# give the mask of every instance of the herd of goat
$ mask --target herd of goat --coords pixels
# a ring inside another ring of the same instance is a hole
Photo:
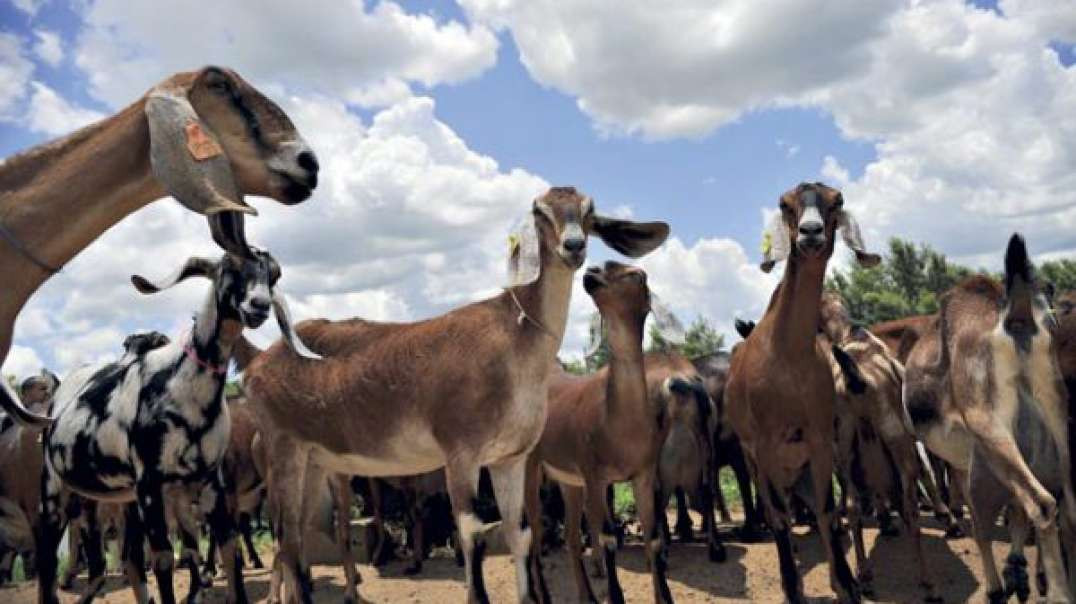
[[[658,309],[642,269],[612,261],[585,270],[582,285],[598,309],[611,353],[607,367],[585,376],[571,375],[558,362],[573,283],[593,235],[624,256],[641,257],[664,243],[669,225],[612,218],[599,213],[591,198],[571,187],[554,187],[534,200],[509,238],[509,279],[501,293],[427,320],[408,323],[318,319],[292,323],[276,258],[246,242],[243,194],[263,195],[291,204],[305,200],[317,185],[318,161],[283,111],[232,71],[211,67],[171,77],[115,116],[0,163],[0,205],[6,209],[0,269],[13,278],[0,303],[0,350],[7,355],[14,317],[41,283],[104,230],[142,205],[168,194],[208,218],[214,239],[228,252],[218,259],[191,257],[169,278],[131,277],[137,291],[150,295],[197,276],[210,284],[189,330],[173,340],[154,331],[130,336],[118,361],[77,369],[61,380],[46,371],[23,382],[18,392],[3,383],[0,437],[0,571],[9,571],[16,554],[32,562],[41,604],[58,603],[56,591],[84,567],[89,572],[81,601],[91,601],[104,586],[104,538],[119,540],[121,564],[138,603],[151,601],[146,569],[153,570],[161,603],[173,604],[174,534],[183,542],[179,560],[191,573],[189,601],[197,601],[220,556],[230,602],[246,602],[240,534],[253,565],[262,566],[249,533],[265,502],[275,544],[269,600],[310,602],[313,583],[303,548],[322,493],[331,490],[348,602],[360,602],[358,573],[349,533],[354,476],[367,478],[363,499],[379,512],[387,483],[403,492],[416,573],[439,526],[425,522],[425,501],[444,493],[451,504],[451,532],[465,571],[468,602],[488,602],[482,566],[491,530],[498,530],[515,566],[518,601],[552,601],[541,562],[555,490],[561,495],[565,545],[579,600],[597,601],[590,576],[605,576],[609,601],[624,602],[615,559],[622,537],[609,495],[612,483],[630,481],[655,602],[672,602],[666,575],[670,536],[693,537],[687,502],[701,512],[709,559],[720,564],[726,557],[714,512],[729,516],[716,479],[721,466],[732,465],[744,502],[744,539],[772,531],[786,600],[805,602],[790,533],[796,517],[809,509],[826,554],[832,588],[841,602],[857,602],[870,593],[873,571],[862,540],[865,515],[888,526],[895,511],[918,562],[916,578],[926,601],[941,600],[920,541],[920,489],[952,535],[966,505],[992,603],[1031,596],[1024,548],[1033,529],[1039,592],[1052,602],[1071,602],[1076,576],[1076,512],[1071,462],[1069,384],[1076,385],[1076,295],[1056,295],[1037,279],[1022,237],[1014,234],[1004,254],[1004,280],[973,276],[942,296],[939,313],[866,327],[856,325],[839,296],[823,288],[828,263],[840,237],[863,266],[877,265],[839,191],[820,183],[802,183],[784,194],[764,236],[762,271],[784,262],[783,277],[758,323],[737,323],[743,340],[726,353],[691,360],[671,351],[643,353],[644,323]],[[1013,545],[1000,576],[988,538],[1004,510]],[[273,315],[281,330],[281,340],[260,351],[242,335]],[[224,397],[232,362],[242,374],[242,397]],[[58,551],[66,529],[69,569],[59,576]],[[850,529],[856,563],[854,573],[841,544]],[[666,507],[676,495],[676,528],[668,527]],[[205,560],[198,545],[203,526],[211,537]],[[839,507],[831,485],[835,475],[841,487]]]

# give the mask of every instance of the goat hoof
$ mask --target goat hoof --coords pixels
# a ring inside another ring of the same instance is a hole
[[[947,527],[945,534],[945,539],[959,539],[964,537],[965,533],[957,522],[953,522]]]
[[[422,569],[422,564],[411,564],[404,569],[404,574],[408,576],[413,576],[421,573]]]
[[[1003,589],[1002,589],[992,591],[987,593],[987,601],[991,604],[1004,604],[1009,600],[1009,596],[1005,594]]]
[[[1045,573],[1040,571],[1036,573],[1036,581],[1038,593],[1042,596],[1046,596],[1048,589],[1048,585]]]
[[[727,553],[723,544],[718,544],[709,546],[709,558],[711,562],[722,563],[727,560]]]

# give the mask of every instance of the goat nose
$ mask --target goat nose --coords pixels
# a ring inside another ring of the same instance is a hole
[[[803,236],[814,237],[822,235],[824,229],[823,224],[819,221],[809,221],[799,224],[799,231]]]
[[[319,169],[319,164],[314,154],[308,150],[303,150],[297,157],[296,161],[300,167],[309,172],[316,174]]]
[[[585,247],[585,238],[570,238],[563,241],[563,246],[567,251],[572,252],[577,252],[582,251]]]
[[[259,297],[251,299],[250,304],[253,309],[260,312],[268,312],[271,307],[271,301],[266,298]]]

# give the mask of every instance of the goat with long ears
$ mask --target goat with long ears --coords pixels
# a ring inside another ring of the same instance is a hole
[[[0,225],[0,274],[5,275],[5,287],[0,295],[0,363],[10,350],[13,325],[21,308],[41,284],[115,223],[154,200],[171,195],[191,211],[207,216],[213,239],[225,250],[244,258],[254,258],[244,233],[244,215],[257,213],[243,201],[244,195],[267,196],[289,205],[306,200],[317,185],[318,160],[285,113],[273,102],[231,70],[212,66],[171,76],[121,112],[60,139],[0,161],[0,205],[7,209]],[[49,418],[28,412],[6,382],[0,379],[0,407],[23,425],[46,426]]]
[[[91,575],[82,601],[90,601],[103,585],[104,562],[100,555],[100,533],[94,513],[97,501],[127,502],[124,555],[128,579],[139,603],[147,600],[142,540],[148,538],[153,555],[152,564],[163,604],[173,604],[172,575],[174,560],[167,525],[165,489],[190,489],[192,500],[197,500],[205,484],[212,504],[208,522],[221,549],[229,584],[229,603],[246,601],[234,538],[234,521],[218,470],[229,443],[231,422],[223,394],[232,346],[244,328],[259,328],[274,310],[285,341],[297,358],[317,359],[296,336],[282,295],[277,288],[281,268],[268,253],[254,248],[250,259],[227,254],[219,261],[190,257],[174,275],[158,283],[136,275],[131,280],[140,293],[156,293],[196,276],[213,282],[188,334],[158,347],[140,346],[136,340],[119,362],[81,368],[67,377],[54,396],[50,412],[54,423],[44,434],[45,465],[41,479],[41,514],[35,531],[41,603],[56,604],[56,549],[68,518],[67,498],[73,492],[86,501],[86,548]],[[185,548],[197,551],[198,539],[179,523]],[[196,601],[201,581],[193,580],[190,601]],[[190,559],[192,577],[199,576],[195,558]]]
[[[538,441],[545,425],[547,382],[566,327],[573,276],[585,260],[589,235],[597,235],[620,252],[639,257],[663,243],[668,233],[668,225],[606,218],[597,213],[591,198],[570,187],[555,187],[529,204],[520,235],[509,239],[510,285],[500,294],[430,319],[411,323],[383,323],[354,319],[343,321],[315,320],[298,325],[297,332],[325,360],[314,365],[300,361],[277,344],[252,360],[244,375],[248,401],[274,429],[265,431],[268,438],[270,507],[278,511],[278,559],[288,590],[303,602],[311,601],[302,553],[303,515],[313,510],[303,505],[304,493],[296,485],[321,485],[326,472],[378,476],[415,475],[443,467],[464,553],[469,602],[488,601],[481,572],[487,524],[477,516],[474,505],[481,466],[488,466],[503,521],[502,528],[516,567],[518,598],[523,601],[532,593],[527,570],[532,535],[522,519],[525,458]],[[348,585],[348,597],[358,600],[354,585]]]
[[[788,498],[796,484],[814,484],[812,504],[830,568],[831,585],[842,602],[859,602],[859,587],[848,566],[840,542],[840,523],[835,516],[830,486],[834,465],[834,417],[835,385],[829,362],[829,352],[816,341],[824,275],[839,230],[864,266],[875,266],[881,258],[864,250],[858,227],[844,206],[842,193],[821,183],[802,183],[779,198],[779,210],[764,238],[762,271],[770,271],[778,261],[787,259],[786,271],[762,319],[733,355],[725,397],[729,417],[742,445],[768,521],[775,534],[785,597],[792,602],[802,602],[804,597],[792,550]]]

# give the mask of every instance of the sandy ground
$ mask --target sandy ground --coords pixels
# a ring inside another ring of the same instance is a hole
[[[674,599],[679,602],[716,602],[737,601],[778,602],[782,600],[777,554],[772,540],[750,544],[733,541],[729,526],[723,526],[729,558],[719,565],[708,561],[704,544],[671,544],[668,577]],[[405,562],[397,561],[380,570],[365,565],[359,566],[363,581],[359,592],[372,602],[461,602],[465,600],[462,569],[457,568],[448,550],[438,550],[419,577],[403,576]],[[935,583],[946,602],[985,601],[980,558],[971,539],[945,540],[938,524],[925,517],[924,546]],[[881,537],[871,528],[866,535],[868,555],[875,565],[875,601],[902,602],[922,601],[917,587],[916,560],[905,537]],[[806,593],[813,603],[833,601],[819,538],[800,528],[794,542]],[[629,542],[618,554],[619,577],[629,602],[651,602],[652,590],[641,543]],[[513,602],[515,597],[515,572],[508,556],[487,557],[485,568],[486,584],[493,602]],[[574,601],[575,591],[563,548],[544,558],[547,579],[555,602]],[[314,566],[315,602],[342,602],[343,573],[338,566]],[[253,601],[264,601],[268,591],[269,573],[263,570],[245,571],[247,591]],[[113,603],[133,603],[130,591],[119,576],[110,575],[104,595],[98,601]],[[36,584],[25,584],[0,589],[0,602],[36,602]],[[994,554],[1000,562],[1009,550],[1000,527],[995,533]],[[224,602],[225,588],[221,578],[206,595],[204,602]],[[187,573],[183,571],[176,574],[176,592],[179,597],[187,593]],[[75,602],[77,592],[60,592],[62,603]],[[593,580],[599,597],[605,594],[604,579]],[[1033,566],[1036,558],[1032,547],[1025,551]],[[848,550],[849,560],[854,569],[854,555]],[[81,579],[75,586],[79,590],[84,583]],[[151,577],[151,591],[156,593]]]

